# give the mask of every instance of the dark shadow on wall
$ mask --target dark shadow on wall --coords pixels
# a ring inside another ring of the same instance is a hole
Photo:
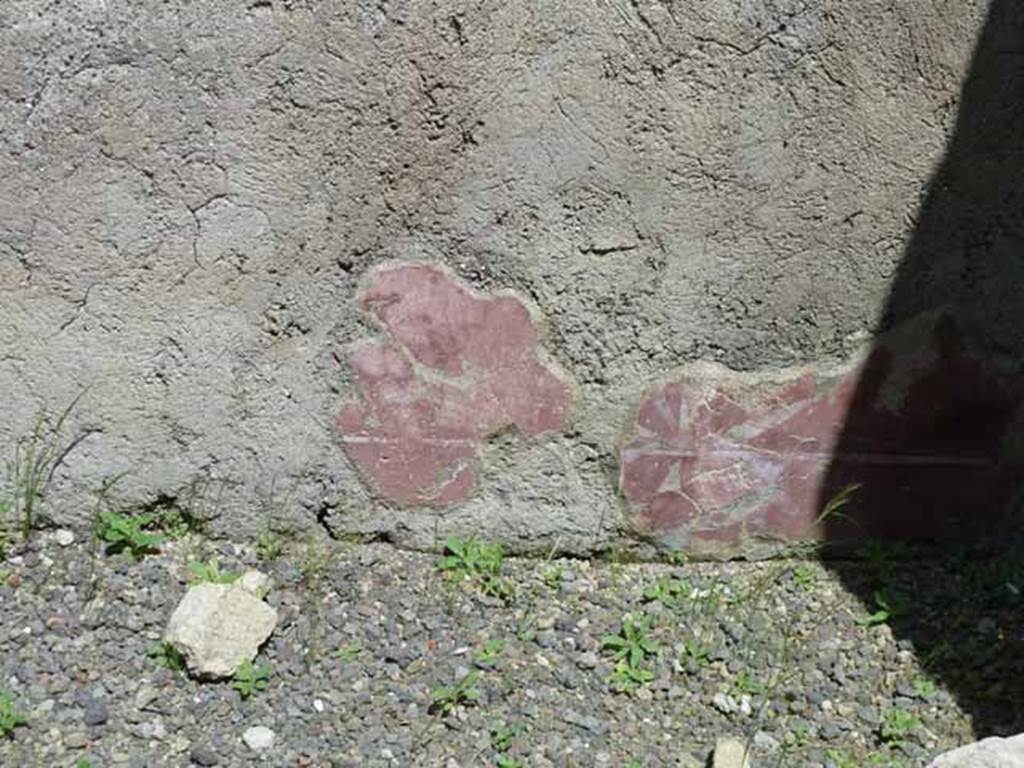
[[[944,160],[929,183],[914,232],[895,277],[872,350],[862,370],[821,493],[821,507],[849,484],[861,484],[847,508],[825,520],[828,547],[841,551],[852,545],[867,557],[829,561],[848,587],[860,595],[869,611],[887,611],[890,626],[972,717],[978,736],[1024,732],[1024,516],[1019,514],[1024,483],[1024,329],[1024,1],[993,0],[961,94],[957,121]]]

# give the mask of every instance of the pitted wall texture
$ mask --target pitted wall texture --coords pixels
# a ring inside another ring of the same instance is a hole
[[[59,466],[46,501],[49,513],[61,523],[84,525],[103,480],[127,472],[110,493],[126,505],[202,496],[220,532],[251,535],[266,526],[381,534],[414,546],[451,532],[487,534],[521,548],[588,550],[631,533],[631,516],[619,490],[620,454],[642,394],[678,367],[701,360],[741,371],[838,364],[859,350],[873,324],[956,116],[957,97],[986,6],[959,0],[812,2],[727,0],[524,2],[172,2],[6,0],[0,7],[0,442],[12,446],[42,412],[58,412],[85,388],[68,428],[89,433]],[[552,430],[517,430],[497,415],[474,434],[474,490],[443,508],[384,493],[344,450],[338,415],[360,393],[350,354],[382,333],[359,300],[383,263],[435,264],[477,296],[510,295],[531,317],[538,348],[573,391],[573,405]]]

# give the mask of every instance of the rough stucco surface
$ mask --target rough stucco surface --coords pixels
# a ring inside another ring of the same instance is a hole
[[[59,468],[46,503],[52,516],[83,525],[102,479],[128,471],[113,493],[126,504],[200,494],[220,515],[213,528],[248,535],[269,524],[381,534],[422,546],[449,532],[485,532],[519,546],[585,549],[604,545],[629,525],[617,492],[617,450],[640,395],[670,370],[699,359],[747,371],[846,359],[863,343],[903,249],[919,199],[955,118],[956,97],[985,8],[962,0],[811,2],[783,0],[508,2],[159,2],[7,0],[0,7],[0,443],[9,447],[41,410],[58,411],[88,386],[71,419],[72,432],[91,431]],[[482,444],[475,493],[446,509],[394,503],[373,493],[342,448],[336,418],[358,390],[349,360],[351,347],[380,336],[357,299],[372,266],[390,260],[443,264],[480,295],[511,290],[535,314],[541,346],[573,383],[576,400],[564,428],[529,437],[502,432]]]

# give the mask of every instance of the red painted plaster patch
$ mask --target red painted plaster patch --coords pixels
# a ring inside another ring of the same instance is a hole
[[[879,340],[865,362],[833,371],[789,371],[767,378],[699,363],[644,394],[629,436],[620,453],[620,485],[638,530],[671,546],[706,554],[740,554],[762,539],[789,542],[842,535],[893,536],[935,538],[958,535],[971,521],[1004,507],[1019,477],[1021,458],[1007,455],[1007,431],[1021,423],[1022,383],[1000,380],[969,352],[953,322],[933,316]],[[851,482],[863,484],[851,510],[853,522],[828,529],[816,524],[825,500]]]
[[[511,426],[527,437],[563,429],[572,403],[572,391],[563,373],[541,355],[537,331],[526,305],[512,295],[480,296],[434,265],[407,264],[378,269],[371,274],[358,300],[388,336],[387,340],[366,343],[352,350],[349,357],[363,400],[346,404],[337,418],[344,449],[370,483],[385,496],[400,503],[448,506],[469,497],[475,487],[479,452],[486,438]]]

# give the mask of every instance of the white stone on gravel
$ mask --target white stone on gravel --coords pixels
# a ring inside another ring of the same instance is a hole
[[[1021,768],[1024,764],[1024,733],[1008,738],[991,737],[967,745],[938,756],[927,768]]]
[[[67,529],[58,529],[54,535],[56,542],[62,547],[67,547],[74,543],[75,539],[75,536],[73,532]]]
[[[713,757],[713,768],[749,768],[750,764],[748,746],[743,740],[732,737],[726,737],[717,739]]]
[[[254,570],[248,570],[236,582],[237,585],[262,599],[270,590],[271,581],[269,576],[258,571]]]
[[[276,735],[274,731],[267,727],[263,726],[252,726],[243,733],[242,738],[246,745],[254,751],[262,751],[270,749],[274,746]]]
[[[733,697],[721,692],[718,692],[713,696],[712,703],[714,707],[724,714],[731,714],[736,711],[737,705]]]
[[[254,659],[259,648],[269,637],[277,624],[277,612],[247,587],[264,583],[257,577],[246,575],[237,582],[230,584],[200,583],[190,588],[171,616],[163,638],[184,655],[190,674],[203,679],[221,679],[231,677],[240,662]]]

